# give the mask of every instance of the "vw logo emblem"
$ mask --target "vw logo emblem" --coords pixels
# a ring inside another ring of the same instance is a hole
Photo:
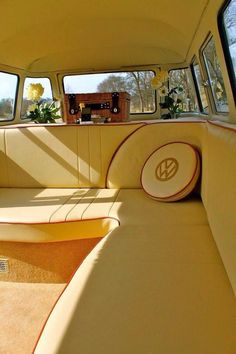
[[[173,158],[166,158],[159,163],[156,169],[156,178],[161,181],[165,181],[169,180],[174,177],[178,170],[179,166],[179,164],[177,160]]]

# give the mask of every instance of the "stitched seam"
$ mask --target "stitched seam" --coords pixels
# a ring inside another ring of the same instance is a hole
[[[97,194],[94,198],[85,209],[82,214],[81,216],[81,220],[83,220],[83,217],[85,213],[93,202],[97,199],[98,196],[101,191],[101,189],[97,189],[98,192],[99,190],[98,195]]]
[[[75,208],[84,198],[85,197],[86,197],[90,190],[89,188],[86,193],[82,196],[81,197],[72,208],[71,210],[70,208],[70,212],[69,210],[65,217],[65,220],[66,222],[69,215]],[[82,217],[81,218],[82,220]]]
[[[49,219],[49,222],[51,222],[52,217],[66,204],[67,204],[68,201],[74,196],[77,191],[75,192],[65,200],[63,204],[58,207],[52,214]],[[66,221],[66,218],[65,219]]]

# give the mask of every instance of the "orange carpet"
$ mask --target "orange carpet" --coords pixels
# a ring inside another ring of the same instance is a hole
[[[1,316],[0,337],[0,354],[30,354],[40,331],[51,309],[61,292],[64,288],[65,284],[20,283],[0,282],[0,312]]]

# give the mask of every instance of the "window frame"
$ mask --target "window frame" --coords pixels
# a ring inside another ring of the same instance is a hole
[[[16,76],[17,78],[17,82],[15,94],[14,99],[15,99],[14,103],[15,101],[13,113],[13,117],[10,119],[5,119],[0,117],[0,123],[3,122],[11,122],[15,120],[16,116],[16,112],[18,101],[18,96],[20,80],[20,76],[18,74],[2,70],[0,70],[0,73],[2,73]]]
[[[63,92],[64,96],[66,94],[65,91],[64,78],[67,76],[74,76],[85,75],[104,74],[111,74],[128,73],[140,71],[142,72],[145,71],[153,72],[155,78],[156,74],[157,73],[153,70],[155,69],[137,69],[135,70],[119,70],[100,72],[94,72],[78,73],[66,74],[62,76],[62,84]],[[152,115],[156,113],[157,113],[157,92],[155,91],[158,91],[154,89],[154,101],[155,107],[154,111],[150,112],[146,112],[132,113],[130,111],[130,115],[134,115],[132,116],[139,115]]]
[[[51,88],[52,96],[52,100],[54,100],[53,92],[52,81],[51,83],[51,78],[47,76],[25,76],[24,79],[23,83],[21,104],[20,117],[21,120],[25,120],[29,119],[28,117],[24,117],[22,114],[22,109],[24,97],[24,93],[25,83],[26,79],[49,79],[50,86]]]
[[[229,48],[227,34],[226,29],[224,23],[224,13],[226,9],[229,5],[231,1],[232,0],[226,0],[223,5],[219,10],[217,18],[218,30],[220,37],[224,55],[225,60],[229,79],[230,81],[232,92],[234,99],[236,105],[236,73],[235,73],[233,65]]]
[[[206,77],[206,82],[209,82],[206,86],[210,105],[210,107],[214,115],[228,116],[229,115],[229,111],[218,111],[216,101],[213,93],[213,89],[210,83],[210,77],[208,71],[207,64],[204,57],[204,50],[212,39],[213,39],[215,44],[213,33],[209,32],[205,40],[201,46],[199,51],[199,55],[201,63],[201,66],[204,74],[203,81]],[[222,74],[223,81],[224,83],[224,79]],[[227,91],[226,94],[227,96]],[[228,104],[228,99],[227,102]]]
[[[194,69],[195,62],[201,69],[200,63],[198,61],[196,56],[194,56],[191,61],[190,65],[190,69],[191,71],[194,84],[197,98],[199,107],[200,113],[205,115],[208,116],[209,114],[209,101],[208,96],[206,91],[205,89],[206,96],[208,103],[208,112],[204,111],[204,110],[203,106],[200,92],[198,83]]]

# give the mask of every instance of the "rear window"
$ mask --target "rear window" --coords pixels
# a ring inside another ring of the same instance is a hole
[[[156,112],[155,91],[151,86],[151,79],[155,76],[154,72],[145,70],[146,71],[121,72],[88,74],[72,75],[63,77],[64,91],[67,94],[89,93],[104,92],[127,92],[131,95],[130,110],[131,114],[147,113],[148,114]]]
[[[14,118],[15,110],[16,98],[18,83],[18,76],[16,75],[3,72],[0,72],[0,120],[3,121],[13,120]]]

